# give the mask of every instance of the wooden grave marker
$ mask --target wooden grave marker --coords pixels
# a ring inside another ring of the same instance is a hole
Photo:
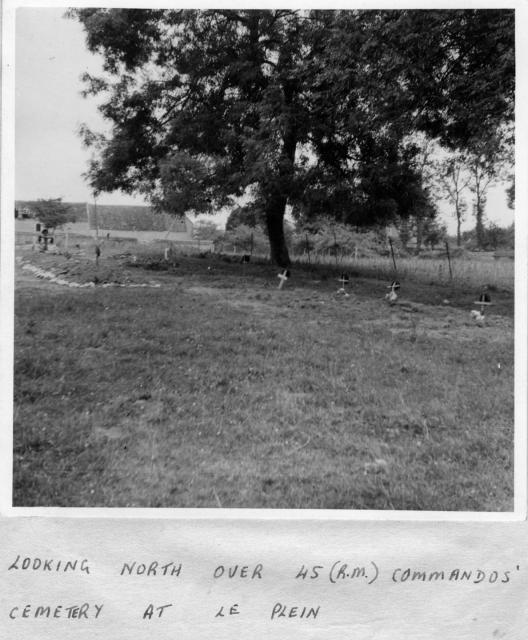
[[[280,284],[279,282],[278,289],[281,290],[286,280],[288,280],[290,276],[290,272],[288,269],[284,269],[281,273],[279,273],[277,277],[280,279]]]
[[[491,298],[487,291],[487,287],[484,287],[481,292],[479,296],[479,300],[473,303],[480,306],[480,312],[481,316],[485,316],[484,315],[485,308],[492,305]]]
[[[344,294],[347,298],[349,294],[346,293],[346,286],[349,282],[350,279],[348,273],[342,272],[338,280],[339,283],[340,281],[341,287],[337,293],[340,294]]]
[[[401,286],[399,281],[395,280],[391,282],[391,284],[386,288],[390,288],[390,292],[384,297],[389,301],[389,303],[394,305],[398,298],[398,294],[396,292],[400,290]]]

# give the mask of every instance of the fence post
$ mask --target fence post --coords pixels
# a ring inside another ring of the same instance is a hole
[[[95,194],[93,194],[94,204],[94,211],[95,227],[95,231],[96,239],[98,239],[99,228],[98,219],[97,208],[97,204]]]
[[[451,263],[450,256],[449,245],[447,241],[445,241],[446,250],[447,254],[448,263],[449,267],[450,281],[452,281],[453,277]]]

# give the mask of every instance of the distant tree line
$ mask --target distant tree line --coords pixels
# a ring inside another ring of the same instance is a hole
[[[356,229],[327,217],[307,225],[285,223],[284,232],[289,251],[296,256],[303,255],[308,258],[322,256],[339,258],[389,256],[388,236],[392,238],[394,250],[400,255],[417,255],[416,241],[402,235],[396,228],[392,231],[383,226],[369,229],[360,228]],[[253,253],[257,255],[268,255],[269,245],[263,222],[255,222],[253,215],[245,219],[252,224],[246,224],[239,216],[239,212],[236,210],[228,219],[225,230],[220,229],[212,221],[202,221],[195,223],[194,231],[196,240],[211,243],[216,252]],[[513,250],[515,237],[513,224],[506,228],[490,223],[485,225],[481,246],[479,246],[475,229],[462,232],[459,245],[456,237],[449,237],[446,225],[433,218],[425,222],[422,232],[423,249],[445,251],[445,243],[472,251],[480,248],[489,251],[500,249]]]

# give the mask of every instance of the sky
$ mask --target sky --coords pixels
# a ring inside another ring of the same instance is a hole
[[[102,66],[100,57],[89,53],[86,48],[83,30],[78,22],[64,18],[65,8],[23,8],[17,10],[16,31],[15,114],[15,199],[20,200],[61,197],[68,202],[92,201],[92,196],[81,175],[86,171],[91,151],[83,148],[77,132],[81,122],[98,131],[105,130],[105,124],[96,107],[96,101],[92,96],[86,99],[81,96],[83,85],[79,77],[86,71],[98,76]],[[486,218],[502,226],[513,223],[513,211],[507,208],[505,190],[507,185],[503,184],[489,190]],[[118,192],[101,194],[98,201],[102,204],[145,204],[144,200]],[[455,233],[456,222],[447,203],[439,201],[442,222],[446,222],[450,233]],[[467,229],[474,227],[474,221],[469,214],[462,228]],[[223,225],[227,216],[225,212],[214,220]],[[471,208],[471,193],[465,194]]]
[[[92,98],[84,99],[80,93],[83,87],[80,77],[85,71],[96,74],[101,70],[100,58],[89,53],[85,46],[84,35],[79,22],[64,18],[65,9],[45,8],[25,8],[17,10],[16,35],[15,100],[15,198],[24,200],[61,197],[66,201],[84,202],[93,198],[82,177],[92,152],[83,148],[77,130],[82,122],[97,130],[105,129],[103,120],[96,108],[96,101]],[[100,200],[104,204],[142,204],[144,200],[137,200],[121,193],[103,194]]]

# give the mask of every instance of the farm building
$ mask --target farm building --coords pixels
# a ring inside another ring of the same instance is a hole
[[[66,232],[82,236],[109,236],[115,238],[128,238],[146,242],[154,240],[167,240],[178,243],[194,243],[193,236],[194,226],[192,222],[187,216],[179,217],[172,216],[166,213],[156,213],[148,206],[103,205],[85,203],[64,203],[73,211],[75,220],[66,224],[60,229],[59,234]],[[15,221],[15,229],[18,240],[22,240],[23,236],[31,237],[35,235],[38,216],[35,207],[36,202],[30,201],[15,201],[15,210],[25,212],[24,219],[19,215]]]
[[[140,239],[156,239],[168,239],[178,242],[193,242],[193,224],[187,216],[176,217],[166,213],[158,213],[145,206],[97,205],[86,203],[86,216],[89,228],[92,234],[97,231],[99,235],[105,235],[109,233],[113,236],[124,237],[136,237]]]

